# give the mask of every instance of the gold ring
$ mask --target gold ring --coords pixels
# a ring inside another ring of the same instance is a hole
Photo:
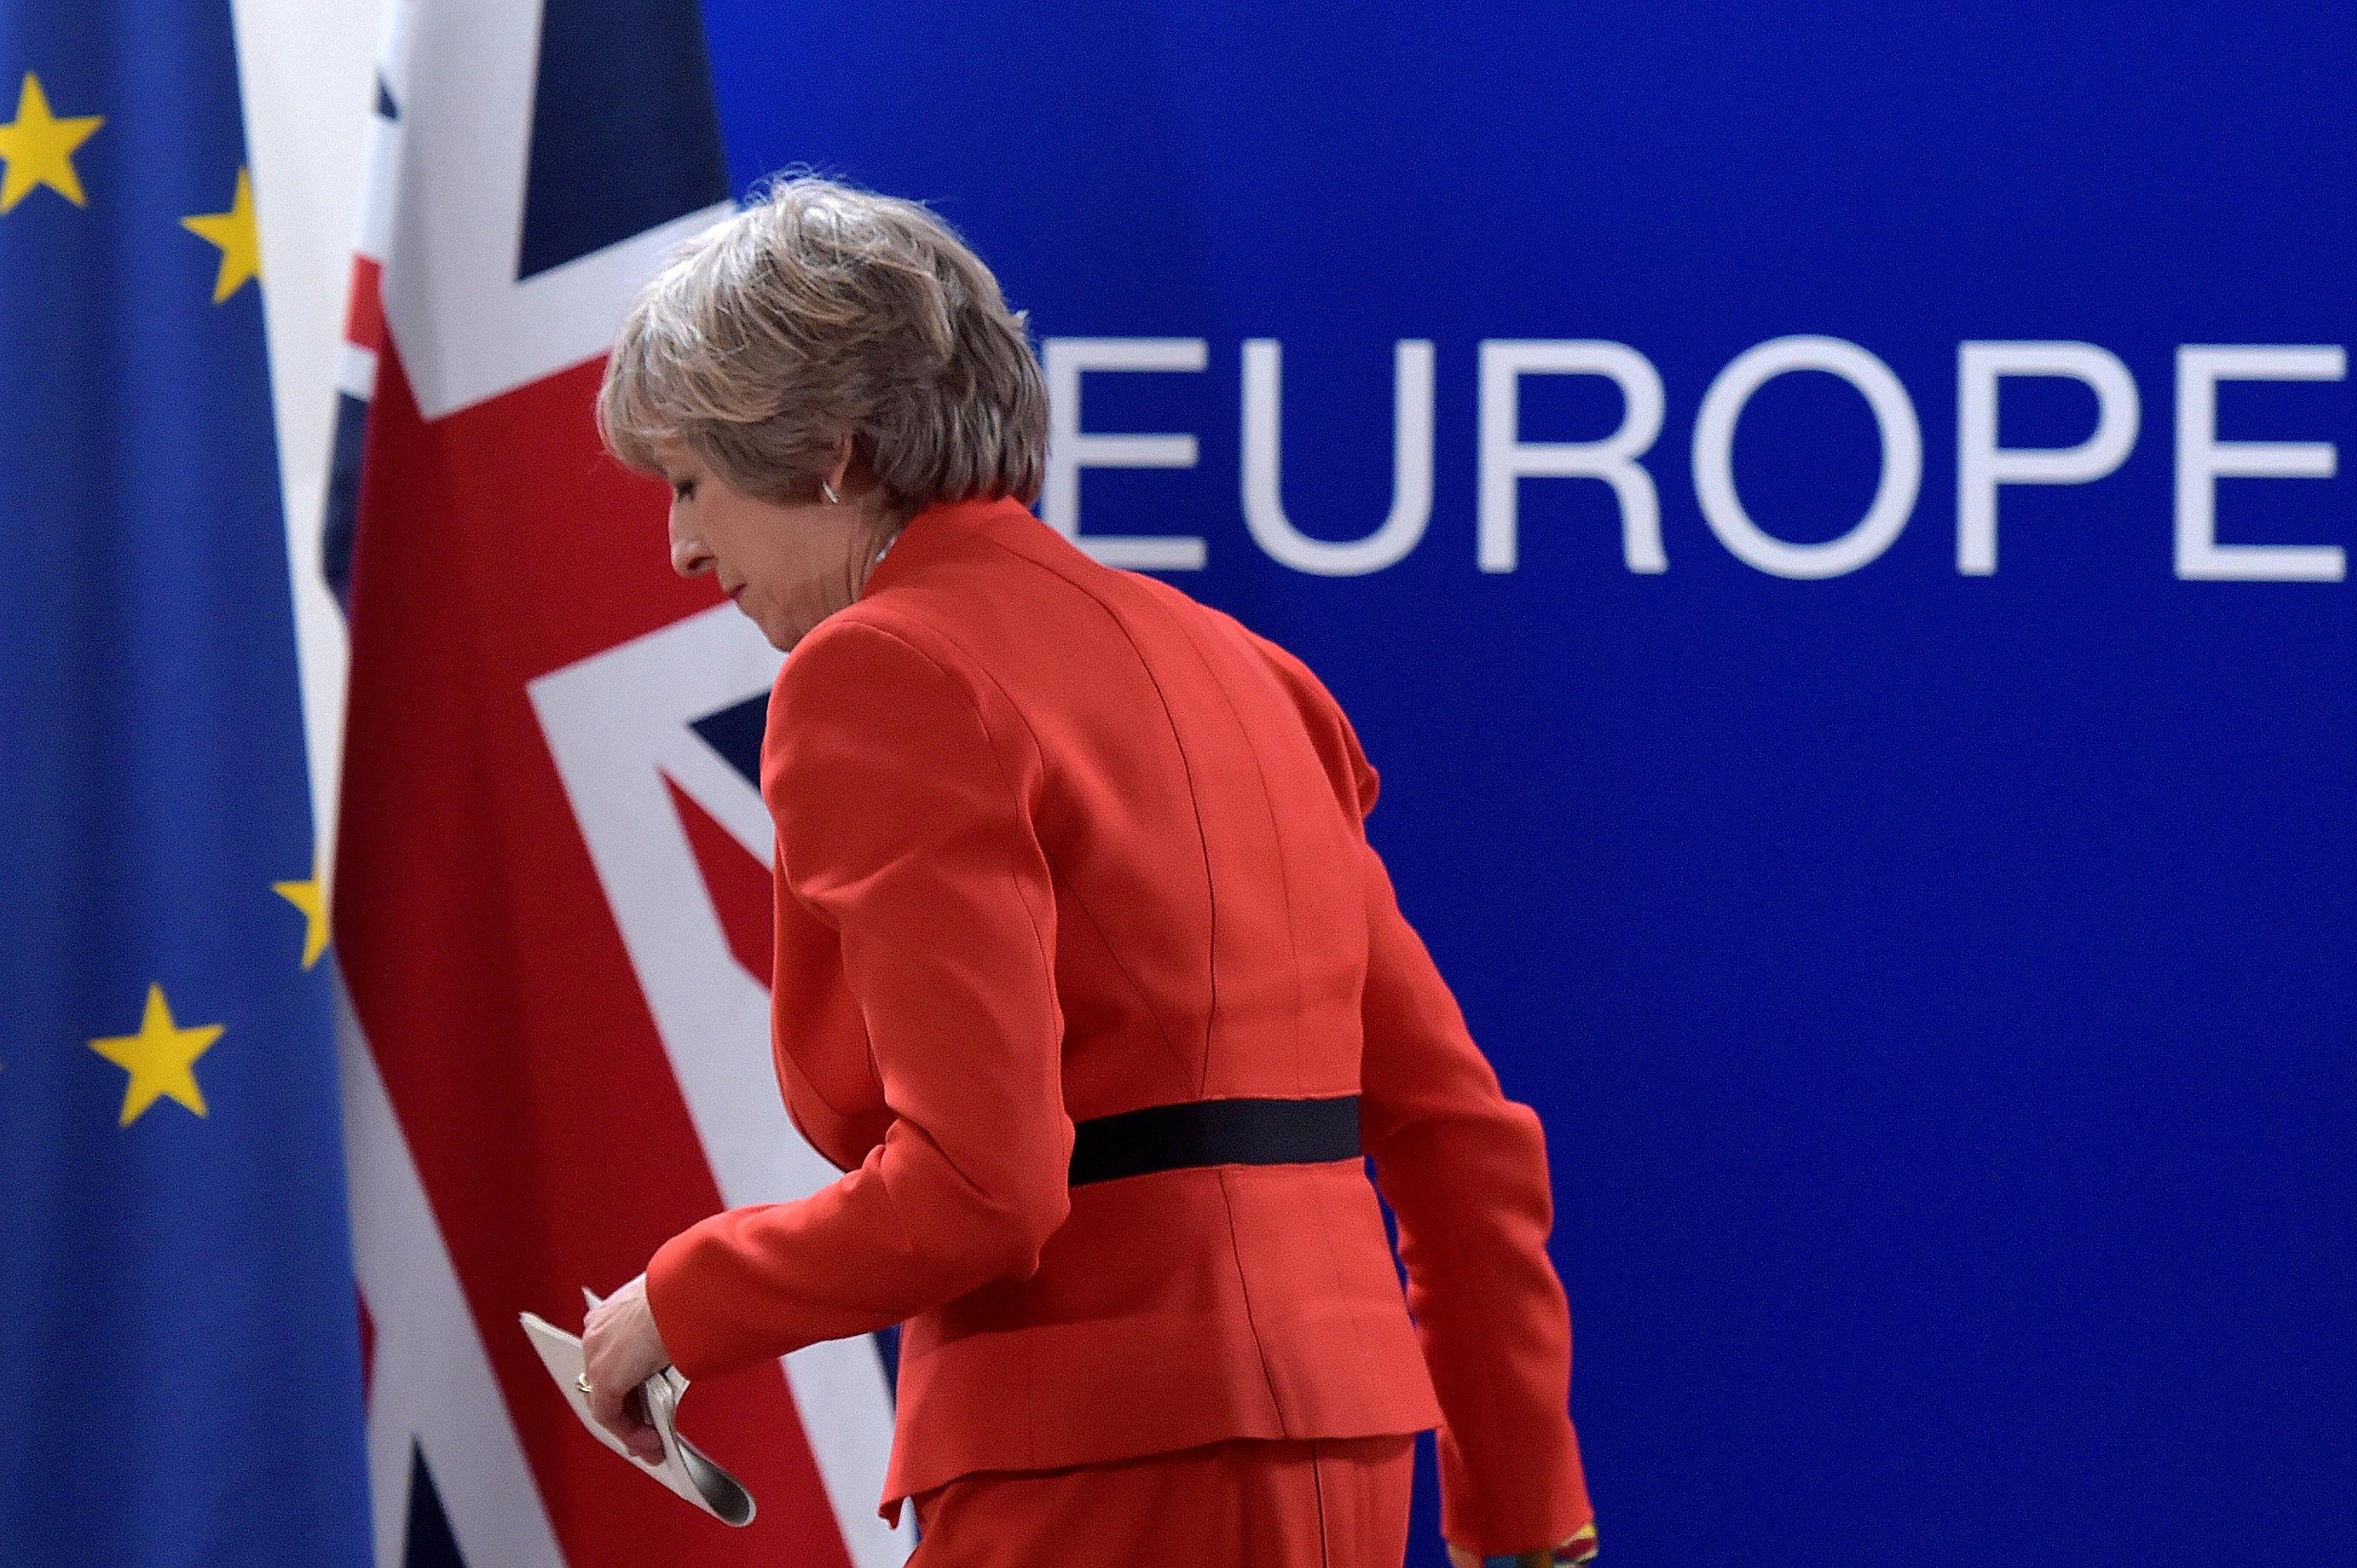
[[[594,1394],[594,1391],[585,1373],[577,1374],[576,1381],[577,1389],[585,1395]]]

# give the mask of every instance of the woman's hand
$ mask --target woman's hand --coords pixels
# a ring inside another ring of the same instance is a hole
[[[637,1395],[640,1384],[670,1362],[646,1299],[643,1273],[605,1299],[587,1315],[582,1339],[590,1412],[598,1423],[622,1439],[633,1455],[651,1464],[662,1461],[662,1441]]]

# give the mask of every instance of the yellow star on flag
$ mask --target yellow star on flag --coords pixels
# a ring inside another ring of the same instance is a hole
[[[274,882],[274,890],[305,914],[307,922],[302,966],[307,972],[314,967],[328,941],[328,924],[327,905],[320,879],[316,875],[311,880]]]
[[[187,216],[181,225],[220,248],[221,253],[212,300],[217,306],[230,298],[247,279],[261,282],[261,256],[249,173],[240,168],[231,208],[223,213]]]
[[[201,1117],[208,1113],[192,1067],[225,1030],[220,1024],[183,1029],[176,1025],[160,984],[151,983],[139,1032],[132,1036],[97,1038],[87,1042],[94,1052],[130,1073],[118,1125],[128,1126],[160,1098],[169,1096]]]
[[[5,173],[0,173],[0,215],[8,212],[37,187],[46,185],[80,208],[87,202],[71,158],[74,151],[103,124],[103,116],[54,117],[38,77],[28,70],[23,77],[15,121],[0,126],[0,164],[5,164]]]

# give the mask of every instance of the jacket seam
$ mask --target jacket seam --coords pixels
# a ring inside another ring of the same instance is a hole
[[[1243,1262],[1240,1239],[1236,1233],[1233,1200],[1227,1170],[1220,1168],[1217,1172],[1225,1219],[1248,1327],[1253,1337],[1256,1358],[1260,1365],[1280,1433],[1288,1437],[1293,1436],[1270,1365],[1267,1348],[1260,1330],[1254,1306],[1250,1275]]]
[[[1176,627],[1195,652],[1243,738],[1262,789],[1262,806],[1275,848],[1285,915],[1293,1001],[1290,1015],[1296,1093],[1306,1091],[1301,1041],[1302,1015],[1306,1000],[1299,947],[1292,860],[1274,807],[1273,790],[1260,748],[1253,745],[1242,714],[1226,682],[1206,655],[1192,628],[1170,615],[1168,605],[1157,605],[1164,616]]]
[[[1155,691],[1188,781],[1189,807],[1196,822],[1204,867],[1207,910],[1206,972],[1208,995],[1203,1058],[1194,1091],[1200,1097],[1209,1080],[1218,1015],[1217,891],[1211,869],[1208,832],[1203,823],[1194,761],[1180,734],[1168,694],[1121,613],[1088,583],[1056,565],[984,532],[974,537],[1002,553],[1029,564],[1067,584],[1103,612],[1132,651]],[[1157,1028],[1168,1036],[1157,1013]],[[1181,1055],[1178,1065],[1187,1067]]]

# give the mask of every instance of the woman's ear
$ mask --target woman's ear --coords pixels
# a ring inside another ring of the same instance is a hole
[[[845,485],[854,463],[854,444],[851,436],[847,434],[838,436],[832,464],[824,478],[826,485],[837,495],[845,494]]]

